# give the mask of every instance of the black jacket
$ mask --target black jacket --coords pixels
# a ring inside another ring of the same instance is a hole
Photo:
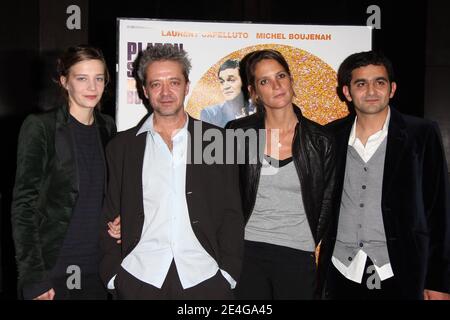
[[[71,218],[73,209],[78,197],[78,173],[74,143],[69,127],[69,114],[68,107],[64,106],[46,113],[28,116],[23,123],[20,132],[18,145],[16,177],[11,212],[13,237],[14,239],[19,278],[19,288],[34,286],[43,293],[51,288],[48,274],[55,264]],[[112,118],[95,110],[94,115],[102,146],[106,144],[116,131],[116,127]]]
[[[423,299],[423,288],[444,292],[450,292],[450,197],[447,166],[439,130],[436,124],[426,120],[404,115],[391,108],[391,117],[389,125],[383,177],[381,206],[389,256],[393,272],[401,292],[399,298],[410,299]],[[351,115],[327,125],[336,138],[337,157],[336,176],[336,192],[333,204],[333,218],[322,245],[319,266],[319,270],[322,286],[324,284],[336,239],[341,197],[343,189],[348,141],[355,116]]]
[[[206,251],[217,261],[219,268],[226,271],[237,281],[240,275],[243,251],[243,240],[244,232],[242,214],[238,184],[238,169],[236,165],[196,163],[196,154],[200,151],[200,159],[207,144],[202,140],[205,131],[212,128],[223,135],[223,129],[189,117],[188,130],[191,138],[188,149],[192,157],[191,162],[186,165],[186,198],[191,226],[197,238]],[[102,228],[100,242],[103,254],[100,265],[100,275],[106,286],[110,280],[118,271],[122,260],[133,250],[140,240],[144,219],[142,173],[146,140],[146,134],[136,135],[140,127],[138,126],[118,134],[109,144],[106,149],[106,156],[108,165],[109,181],[104,206],[104,225],[120,214],[121,218],[121,246],[107,232],[107,228]],[[202,150],[197,151],[198,145]],[[201,124],[201,129],[197,130]]]
[[[322,126],[304,117],[298,107],[294,105],[294,110],[300,122],[296,125],[292,149],[293,159],[301,186],[301,193],[307,217],[316,245],[320,242],[330,217],[331,209],[331,198],[334,185],[334,159],[335,155],[333,139]],[[259,135],[257,135],[260,148],[256,153],[252,152],[253,146],[249,146],[247,139],[245,143],[245,163],[240,165],[240,184],[244,216],[245,222],[249,220],[255,204],[262,164],[260,155],[264,152],[264,143],[260,143]],[[259,112],[250,116],[232,121],[227,124],[227,128],[234,129],[243,129],[243,131],[265,129],[264,112]]]

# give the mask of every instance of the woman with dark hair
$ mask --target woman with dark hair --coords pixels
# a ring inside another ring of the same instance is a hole
[[[98,276],[100,216],[106,179],[106,166],[104,156],[104,147],[116,130],[113,119],[99,112],[100,101],[109,80],[109,75],[103,55],[98,49],[87,46],[70,47],[58,60],[58,82],[63,91],[66,103],[54,110],[43,114],[28,116],[21,127],[18,144],[17,167],[12,206],[12,223],[19,277],[19,286],[25,299],[49,300],[56,299],[107,299],[107,294]]]
[[[257,156],[253,155],[254,146],[247,142],[241,148],[245,153],[246,164],[240,165],[240,182],[245,224],[245,250],[242,274],[236,289],[237,299],[314,299],[316,291],[316,250],[320,243],[330,216],[330,205],[334,181],[334,147],[331,138],[320,125],[309,120],[302,115],[300,108],[293,103],[294,92],[293,81],[288,64],[280,52],[273,50],[260,50],[253,53],[247,58],[246,67],[248,87],[252,100],[262,112],[258,112],[248,117],[232,121],[226,127],[233,129],[242,129],[250,136],[251,131],[257,131],[258,140],[255,144],[265,150],[257,150]],[[251,159],[256,159],[253,164]]]
[[[244,96],[242,89],[242,83],[239,70],[240,65],[239,60],[229,59],[224,62],[220,67],[217,75],[218,77],[222,93],[225,99],[223,103],[207,107],[202,110],[200,116],[201,120],[218,126],[223,127],[230,121],[254,113],[254,107]]]

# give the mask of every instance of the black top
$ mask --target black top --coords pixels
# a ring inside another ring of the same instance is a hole
[[[282,160],[276,159],[264,154],[264,157],[267,162],[272,166],[278,168],[280,168],[285,166],[291,162],[292,162],[293,158],[292,156]]]
[[[91,125],[85,125],[77,121],[74,117],[70,116],[70,120],[69,127],[73,135],[77,165],[79,185],[79,195],[73,211],[70,223],[56,264],[52,272],[53,277],[59,277],[67,275],[67,267],[73,265],[79,266],[82,275],[92,274],[98,272],[99,255],[99,227],[104,188],[105,170],[105,165],[97,127],[95,124]]]

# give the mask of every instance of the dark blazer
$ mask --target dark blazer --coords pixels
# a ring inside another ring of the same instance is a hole
[[[301,194],[309,225],[316,245],[320,242],[330,219],[331,211],[331,199],[334,187],[334,165],[335,150],[332,136],[326,131],[324,127],[304,117],[299,107],[293,106],[299,122],[295,129],[292,148],[293,160],[301,186]],[[244,146],[246,163],[240,165],[240,184],[245,223],[249,220],[255,204],[262,165],[260,154],[253,154],[253,146],[249,146],[247,139]],[[226,128],[248,130],[257,130],[265,128],[264,112],[258,112],[249,116],[229,122]],[[257,145],[263,148],[264,143],[259,142],[259,134]],[[258,150],[261,154],[264,150]]]
[[[50,112],[30,115],[25,119],[21,128],[18,141],[17,168],[11,211],[13,238],[15,243],[16,255],[19,277],[19,288],[41,284],[49,282],[48,273],[54,266],[67,230],[78,195],[78,181],[77,166],[74,143],[69,126],[69,113],[67,107],[64,106]],[[96,111],[94,115],[102,145],[105,146],[116,130],[113,119]],[[51,288],[46,284],[47,290]]]
[[[238,170],[236,165],[214,164],[188,164],[186,168],[186,197],[191,226],[197,238],[203,247],[217,262],[220,268],[227,271],[237,282],[240,274],[243,251],[243,223],[238,184]],[[103,254],[100,265],[100,275],[106,285],[117,272],[123,259],[130,253],[140,240],[144,219],[142,176],[143,162],[147,134],[136,135],[140,127],[138,126],[118,134],[107,147],[106,152],[109,176],[108,188],[104,208],[105,227],[101,231],[101,247]],[[214,129],[223,134],[223,129],[189,117],[188,129],[191,139],[188,146],[193,159],[196,151],[203,151],[206,142],[200,143],[200,150],[194,150],[195,141],[201,141],[203,135],[198,135],[208,129]],[[121,214],[121,246],[107,233],[106,222]],[[198,124],[194,131],[194,122]],[[197,127],[201,123],[201,132]]]
[[[401,291],[401,298],[410,299],[422,299],[424,289],[446,292],[450,292],[450,200],[447,165],[438,126],[433,122],[401,114],[391,107],[391,117],[389,125],[383,178],[382,201],[381,205],[389,256],[395,278]],[[326,279],[326,273],[330,263],[336,239],[341,197],[343,189],[347,150],[349,137],[355,116],[351,115],[327,125],[329,129],[335,134],[337,146],[336,191],[333,207],[334,217],[322,246],[319,266],[322,285]],[[325,297],[327,292],[325,284]]]

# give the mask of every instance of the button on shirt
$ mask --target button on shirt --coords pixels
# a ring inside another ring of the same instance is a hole
[[[128,272],[138,279],[155,287],[161,288],[167,275],[172,260],[174,260],[183,289],[192,287],[214,276],[219,269],[217,262],[205,250],[196,237],[192,229],[186,200],[186,193],[193,193],[185,190],[186,168],[188,141],[188,132],[187,128],[189,119],[186,114],[186,124],[172,137],[173,147],[172,153],[158,132],[153,129],[153,114],[144,123],[136,135],[147,134],[142,177],[143,188],[144,222],[140,240],[134,249],[126,256],[121,265]],[[233,289],[236,283],[227,272],[221,270],[222,274],[230,284]]]
[[[388,132],[388,127],[390,119],[390,109],[388,109],[388,114],[382,129],[369,137],[365,146],[362,143],[356,136],[356,126],[357,119],[356,117],[350,134],[348,145],[354,148],[366,164],[377,150],[387,136]],[[367,254],[361,248],[352,260],[351,264],[347,268],[343,263],[333,256],[332,261],[333,265],[348,279],[361,284],[367,258]],[[388,263],[380,267],[374,266],[377,273],[382,281],[391,277],[394,276],[391,265],[392,264]],[[359,247],[363,248],[362,242]],[[363,207],[364,203],[359,206]]]

